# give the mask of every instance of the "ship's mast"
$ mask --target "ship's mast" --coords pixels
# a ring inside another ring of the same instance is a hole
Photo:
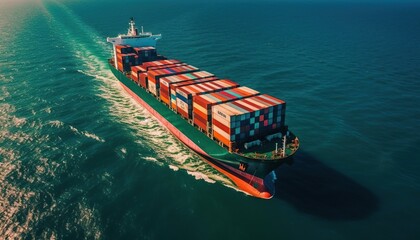
[[[134,18],[132,16],[130,19],[128,32],[127,35],[132,36],[136,36],[138,35],[138,31],[136,27],[135,26]]]

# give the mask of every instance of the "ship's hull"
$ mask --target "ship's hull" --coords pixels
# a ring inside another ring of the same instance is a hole
[[[174,112],[152,95],[138,85],[121,72],[116,69],[110,64],[110,69],[119,81],[126,92],[130,94],[133,98],[145,108],[166,128],[177,138],[201,157],[214,168],[229,178],[237,185],[239,189],[253,196],[266,199],[271,198],[275,192],[272,186],[273,181],[271,172],[283,163],[289,160],[292,156],[277,160],[266,160],[247,158],[230,152],[218,144],[189,123],[179,115]]]

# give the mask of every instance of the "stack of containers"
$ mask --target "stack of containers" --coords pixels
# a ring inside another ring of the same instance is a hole
[[[176,89],[176,106],[177,112],[186,118],[192,119],[193,102],[192,101],[194,96],[209,93],[230,89],[238,87],[240,85],[230,80],[224,79],[225,80],[220,80],[191,85],[180,87]]]
[[[137,83],[139,83],[139,75],[147,70],[144,67],[140,66],[132,66],[131,69],[131,79]]]
[[[115,49],[117,54],[123,54],[134,53],[134,49],[128,45],[115,45]]]
[[[147,85],[150,92],[156,96],[159,96],[160,90],[159,92],[160,85],[160,81],[159,83],[160,78],[179,74],[184,73],[188,73],[196,71],[199,69],[195,67],[190,65],[185,65],[187,66],[181,66],[170,68],[166,68],[154,70],[151,70],[147,72]]]
[[[115,45],[115,52],[117,64],[117,69],[121,71],[130,71],[132,66],[136,64],[136,55],[133,48],[127,45]]]
[[[170,101],[175,103],[173,104],[176,105],[175,91],[174,93],[174,97],[173,101],[171,96],[170,98],[171,89],[171,85],[175,83],[179,83],[189,81],[194,81],[200,79],[204,79],[212,77],[215,75],[205,71],[198,71],[196,72],[188,73],[175,75],[161,78],[160,81],[160,85],[159,94],[162,100],[163,101],[169,105]],[[208,79],[206,80],[210,80],[212,79]]]
[[[183,63],[176,63],[174,64],[168,64],[157,66],[148,67],[147,70],[148,71],[160,69],[167,68],[169,68],[182,66],[186,66],[189,64]]]
[[[147,62],[148,61],[152,61],[156,59],[157,57],[157,53],[155,48],[153,47],[136,47],[138,48],[134,48],[134,50],[136,53],[138,57],[139,61],[139,63]]]
[[[212,106],[214,105],[236,100],[257,95],[260,93],[255,90],[251,89],[247,87],[239,87],[228,90],[217,92],[200,95],[193,96],[193,118],[194,124],[198,126],[202,129],[208,132],[212,122],[211,120],[212,116]]]
[[[143,63],[142,66],[147,69],[148,71],[150,67],[161,66],[173,64],[182,63],[178,60],[172,59],[168,60],[166,60],[152,61]]]
[[[207,78],[202,78],[190,80],[182,81],[180,82],[170,83],[170,87],[171,97],[170,95],[171,101],[171,107],[174,109],[176,109],[176,92],[177,88],[189,85],[200,84],[198,83],[209,82],[219,80],[219,78],[217,77],[205,77]]]
[[[147,70],[140,72],[138,72],[138,79],[140,83],[143,87],[147,88],[147,71],[155,70],[165,68],[170,68],[175,67],[188,65],[184,63],[178,63],[174,64],[171,64],[155,66],[150,66],[146,68],[142,65],[143,68]]]
[[[137,65],[136,64],[136,54],[134,53],[130,53],[126,54],[123,54],[117,55],[117,62],[118,70],[123,71],[127,71],[127,72],[131,70],[131,66]]]
[[[212,131],[213,137],[222,142],[231,149],[236,147],[241,143],[248,142],[279,131],[279,128],[284,125],[285,102],[281,100],[265,94],[229,102],[212,106]]]
[[[147,71],[150,70],[164,68],[167,66],[169,67],[181,65],[188,65],[184,63],[182,63],[178,60],[171,59],[173,60],[162,60],[156,61],[146,62],[142,64],[142,67],[146,69],[146,71],[139,73],[138,74],[138,78],[141,86],[142,86],[147,89],[148,88],[147,79]]]

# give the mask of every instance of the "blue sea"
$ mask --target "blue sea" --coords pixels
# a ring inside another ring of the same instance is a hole
[[[4,0],[0,5],[0,239],[335,239],[420,239],[420,4],[414,2],[292,1],[146,1]],[[144,109],[124,92],[108,68],[106,59],[111,57],[111,46],[106,43],[106,37],[126,32],[130,16],[147,30],[164,35],[158,44],[158,51],[163,55],[183,61],[220,76],[287,101],[286,123],[301,140],[301,147],[292,164],[276,169],[276,196],[270,200],[257,199],[238,191],[228,179],[213,169],[173,137]]]

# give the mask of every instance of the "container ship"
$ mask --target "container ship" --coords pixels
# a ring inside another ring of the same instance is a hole
[[[120,34],[116,37],[107,37],[107,41],[113,45],[113,57],[108,61],[111,70],[120,83],[123,89],[145,108],[172,134],[214,168],[229,178],[239,189],[252,196],[265,199],[271,198],[274,194],[274,170],[282,164],[290,161],[299,147],[299,140],[288,128],[285,122],[286,102],[277,98],[257,91],[228,79],[220,78],[209,72],[200,69],[182,61],[159,55],[156,50],[156,43],[161,38],[161,34],[154,34],[137,29],[133,18],[131,17],[127,34]]]

